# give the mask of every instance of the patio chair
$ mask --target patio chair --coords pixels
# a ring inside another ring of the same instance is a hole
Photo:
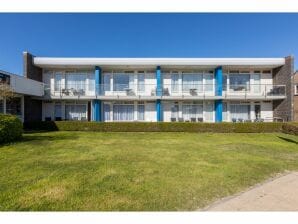
[[[196,118],[190,118],[191,123],[192,122],[196,122]]]
[[[232,122],[235,123],[237,122],[237,119],[236,118],[232,118]]]
[[[251,123],[251,120],[250,119],[246,119],[245,122],[247,123]]]
[[[179,123],[180,122],[184,122],[184,118],[180,118],[182,117],[178,118]]]
[[[245,119],[240,118],[239,117],[238,122],[242,123],[244,120]]]
[[[171,118],[171,122],[176,122],[176,118]]]
[[[198,122],[203,122],[203,118],[197,118]]]
[[[163,95],[165,96],[169,96],[170,94],[169,93],[169,89],[168,88],[164,88],[163,91]]]

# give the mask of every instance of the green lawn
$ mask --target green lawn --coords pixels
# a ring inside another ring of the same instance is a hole
[[[298,170],[298,137],[279,133],[271,134],[211,134],[181,133],[105,133],[83,132],[53,132],[49,133],[41,133],[25,134],[23,141],[8,145],[0,145],[0,210],[159,210],[193,210],[207,205],[217,199],[236,193],[269,177],[286,170]]]

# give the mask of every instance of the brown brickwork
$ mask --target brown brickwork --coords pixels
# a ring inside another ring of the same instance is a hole
[[[33,99],[29,96],[25,96],[24,99],[24,121],[41,121],[42,119],[42,102],[41,100]],[[33,60],[34,56],[28,52],[24,52],[23,55],[23,71],[24,77],[38,81],[42,82],[42,69],[38,67],[37,67],[33,64]]]
[[[23,52],[23,66],[24,77],[25,77],[38,81],[42,82],[42,69],[38,67],[33,64],[33,60],[34,56],[31,54],[27,52]]]
[[[280,117],[284,119],[285,121],[289,121],[293,120],[293,92],[292,81],[291,79],[294,72],[294,58],[293,56],[289,56],[285,58],[285,65],[281,66],[277,68],[273,69],[273,84],[280,85],[286,85],[286,99],[282,100],[274,100],[273,103],[273,116],[276,117]]]

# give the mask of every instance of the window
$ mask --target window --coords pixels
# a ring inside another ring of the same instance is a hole
[[[173,73],[175,72],[173,72],[171,75],[171,91],[174,92],[178,92],[179,90],[179,76],[178,72]]]
[[[106,104],[105,102],[103,109],[104,117],[104,121],[109,121],[110,119],[110,104]]]
[[[205,102],[205,119],[203,120],[211,122],[215,119],[213,119],[214,103],[212,102]]]
[[[138,109],[137,107],[138,113],[138,120],[141,121],[145,120],[145,108],[144,104],[138,104]]]
[[[54,111],[55,116],[55,120],[61,120],[62,119],[62,115],[61,104],[55,104]]]
[[[89,82],[88,87],[89,92],[90,91],[94,91],[95,83],[95,78],[94,74],[90,73],[88,75]]]
[[[176,118],[174,119],[178,120],[179,112],[179,107],[178,103],[174,103],[174,104],[171,108],[171,118]]]
[[[134,105],[116,104],[114,104],[113,107],[113,120],[116,121],[133,121],[134,119]]]
[[[250,79],[250,74],[237,74],[233,73],[229,75],[230,87],[231,90],[236,91],[242,91],[247,90],[249,89]]]
[[[182,105],[182,112],[183,118],[185,121],[190,120],[193,118],[197,119],[198,118],[202,118],[203,116],[203,104],[199,103],[201,104],[186,104]]]
[[[65,76],[66,84],[66,89],[84,90],[86,90],[86,82],[87,74],[81,73],[73,73],[67,72]]]
[[[103,81],[104,87],[104,91],[110,91],[111,89],[111,74],[109,73],[107,73],[103,75]]]
[[[202,91],[203,78],[202,74],[182,73],[182,83],[183,91],[190,91],[192,89],[197,89],[198,91]]]
[[[134,80],[134,76],[129,74],[130,73],[117,73],[113,75],[114,84],[113,82],[114,90],[117,91],[125,91],[127,89],[132,88],[132,85]]]
[[[223,106],[222,117],[223,121],[227,121],[228,119],[227,106],[227,102],[223,102]]]
[[[213,74],[204,74],[205,82],[205,91],[211,91],[209,92],[213,91]]]
[[[54,90],[56,91],[60,91],[62,86],[61,87],[62,81],[62,73],[55,73],[54,84]]]
[[[250,105],[248,104],[230,104],[230,116],[232,120],[234,119],[238,120],[240,119],[245,120],[249,120],[250,118]]]
[[[140,71],[138,74],[138,91],[141,92],[145,91],[145,73],[143,72],[141,73]]]
[[[227,89],[227,85],[228,75],[227,74],[223,74],[223,87],[222,85],[223,91],[226,91]]]
[[[295,95],[298,95],[298,84],[295,84],[294,86],[295,88],[295,92],[294,90]]]
[[[253,92],[256,93],[260,93],[261,91],[261,79],[260,81],[261,76],[260,73],[256,73],[256,71],[253,75],[252,73],[253,87]]]
[[[2,99],[0,99],[0,113],[4,113],[4,100]]]
[[[86,120],[87,116],[86,110],[87,112],[87,107],[86,105],[68,104],[69,105],[65,105],[65,116],[66,120]]]

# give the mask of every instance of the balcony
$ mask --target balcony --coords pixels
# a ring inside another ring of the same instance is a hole
[[[129,99],[133,100],[138,99],[146,100],[155,99],[201,99],[261,99],[284,99],[286,96],[286,90],[285,85],[259,84],[239,85],[224,85],[222,88],[222,95],[216,94],[216,93],[220,92],[217,86],[213,84],[198,84],[176,85],[169,85],[165,84],[158,88],[156,84],[141,84],[137,85],[133,84],[121,85],[123,84],[111,85],[102,84],[98,85],[80,85],[76,84],[76,85],[61,86],[57,85],[53,88],[49,88],[49,86],[45,86],[45,98],[83,99]]]

